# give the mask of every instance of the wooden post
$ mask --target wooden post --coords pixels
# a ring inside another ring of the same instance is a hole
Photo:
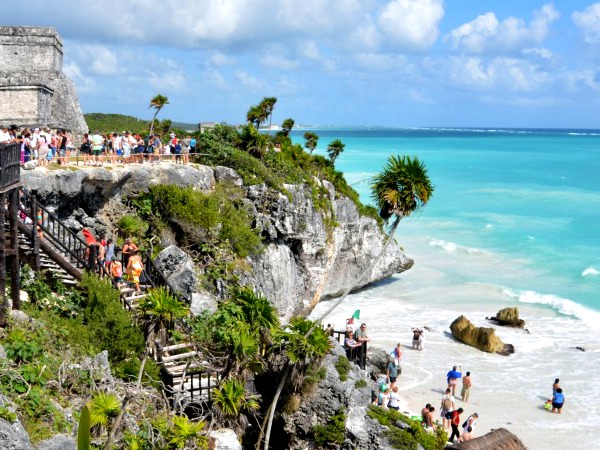
[[[5,227],[5,201],[6,197],[5,192],[1,192],[0,195],[0,326],[6,326],[8,315],[8,300],[6,294],[6,250]]]
[[[32,220],[32,232],[31,239],[33,247],[34,269],[35,271],[39,271],[41,268],[40,254],[39,237],[37,231],[37,225],[38,207],[35,195],[31,195],[31,207],[30,216]]]
[[[12,252],[7,262],[7,265],[10,271],[11,281],[11,296],[13,309],[17,310],[21,310],[20,289],[20,268],[18,247],[19,197],[19,188],[13,188],[9,194],[9,218],[10,240],[10,244]]]

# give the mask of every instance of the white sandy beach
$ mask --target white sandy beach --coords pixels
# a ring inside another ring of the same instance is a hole
[[[593,381],[596,368],[600,366],[599,332],[570,317],[561,316],[551,309],[520,303],[521,317],[525,319],[530,333],[520,329],[498,328],[497,333],[503,341],[515,345],[516,352],[509,356],[488,354],[458,342],[450,335],[449,324],[463,312],[478,326],[491,326],[485,317],[495,314],[500,308],[496,305],[483,303],[474,299],[485,298],[488,286],[471,286],[472,293],[466,286],[461,289],[461,304],[449,301],[455,293],[449,292],[431,294],[423,288],[411,293],[411,273],[403,274],[404,280],[383,283],[377,287],[349,296],[344,302],[324,323],[335,323],[339,328],[358,306],[362,309],[360,322],[367,322],[372,346],[391,351],[399,341],[403,347],[402,370],[398,385],[405,401],[404,409],[411,415],[418,415],[425,404],[430,403],[439,411],[441,397],[446,386],[446,375],[453,365],[461,365],[463,372],[471,371],[473,382],[470,403],[465,403],[457,399],[456,405],[464,409],[463,418],[474,412],[479,412],[479,420],[475,429],[476,437],[500,427],[507,428],[521,439],[530,450],[549,450],[566,448],[576,442],[576,448],[589,449],[600,448],[596,435],[600,424],[599,385]],[[552,414],[543,409],[544,400],[550,396],[552,384],[556,377],[560,377],[567,401],[562,415]],[[424,351],[412,350],[411,344],[413,326],[427,326],[432,331],[425,331]],[[423,298],[443,298],[447,301],[429,302],[425,308],[421,303]],[[312,315],[316,316],[327,307],[327,303],[318,305]],[[582,345],[587,352],[576,350],[574,345]],[[420,279],[418,285],[424,285]]]

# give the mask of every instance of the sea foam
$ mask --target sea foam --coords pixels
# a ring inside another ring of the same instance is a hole
[[[433,247],[439,247],[449,252],[453,252],[460,251],[466,253],[489,253],[484,250],[476,248],[468,247],[457,244],[456,243],[439,239],[431,239],[428,244]]]
[[[590,266],[583,270],[582,274],[580,275],[583,277],[596,276],[600,274],[600,272],[592,266]]]
[[[504,289],[503,293],[508,296],[515,299],[519,302],[533,304],[547,305],[559,313],[565,315],[573,317],[578,319],[590,326],[596,328],[600,328],[600,313],[591,310],[571,300],[550,294],[542,294],[531,290],[515,291],[508,289]]]

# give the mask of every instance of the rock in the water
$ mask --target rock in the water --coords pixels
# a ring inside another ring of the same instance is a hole
[[[496,315],[497,316],[489,318],[489,319],[503,326],[509,326],[513,327],[524,328],[525,322],[524,320],[519,318],[519,312],[517,307],[508,307],[499,311]]]
[[[514,353],[514,347],[510,344],[505,344],[495,335],[495,328],[477,327],[464,316],[460,315],[450,326],[453,336],[458,340],[466,344],[486,352],[493,353],[497,353],[503,355]]]

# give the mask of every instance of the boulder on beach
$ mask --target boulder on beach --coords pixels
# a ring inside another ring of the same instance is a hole
[[[496,336],[494,328],[481,327],[477,327],[463,315],[454,320],[450,326],[453,336],[458,340],[466,344],[486,352],[507,355],[514,353],[514,347],[510,344],[504,344],[501,339]]]
[[[503,326],[507,326],[520,328],[524,328],[525,322],[524,320],[519,318],[519,312],[517,307],[508,307],[499,311],[496,315],[497,316],[489,318],[489,319]]]
[[[459,450],[526,450],[526,448],[519,438],[509,431],[503,428],[500,428],[492,431],[480,437],[461,443],[446,447],[446,449]]]

